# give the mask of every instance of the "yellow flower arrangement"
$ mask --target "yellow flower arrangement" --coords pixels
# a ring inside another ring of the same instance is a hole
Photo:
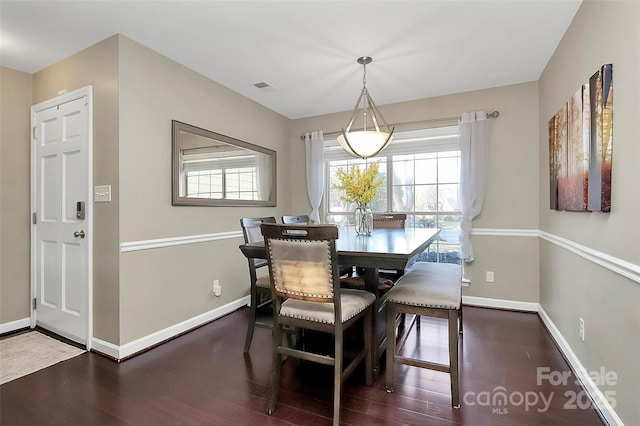
[[[356,202],[359,207],[363,207],[372,201],[376,197],[378,188],[383,183],[382,179],[378,176],[379,166],[379,161],[371,164],[363,173],[357,164],[352,165],[350,170],[338,169],[337,174],[340,184],[335,184],[334,188],[345,191],[341,197],[341,199],[349,203]]]

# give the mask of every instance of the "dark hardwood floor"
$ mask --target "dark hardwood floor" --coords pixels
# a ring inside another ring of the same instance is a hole
[[[0,386],[0,421],[1,425],[193,425],[331,425],[332,373],[324,367],[292,360],[285,363],[278,402],[274,415],[268,416],[265,411],[271,368],[271,339],[269,330],[257,328],[250,354],[246,357],[242,352],[249,309],[242,309],[120,364],[96,354],[87,353]],[[448,374],[405,366],[396,366],[395,393],[385,392],[384,368],[371,388],[365,385],[363,371],[357,371],[344,386],[342,418],[347,425],[603,425],[594,408],[582,408],[587,398],[573,376],[564,384],[553,386],[546,379],[537,384],[537,367],[548,367],[550,372],[571,371],[536,314],[465,307],[465,330],[461,340],[460,365],[461,407],[458,411],[450,406]],[[423,317],[421,336],[408,338],[407,351],[413,346],[423,356],[447,362],[447,336],[446,323]]]

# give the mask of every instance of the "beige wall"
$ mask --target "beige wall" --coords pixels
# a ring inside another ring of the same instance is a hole
[[[56,97],[62,88],[70,91],[89,85],[93,85],[94,102],[93,107],[93,155],[94,185],[110,184],[112,188],[112,203],[94,203],[94,232],[93,317],[94,337],[113,343],[119,343],[119,314],[120,304],[118,291],[119,249],[119,201],[118,126],[118,37],[114,36],[40,71],[33,75],[33,104]]]
[[[30,294],[30,200],[29,196],[30,192],[30,107],[32,103],[32,79],[30,74],[6,68],[0,66],[0,236],[0,324],[27,319],[30,314],[29,304]]]
[[[540,121],[539,125],[540,195],[540,227],[544,231],[629,263],[637,270],[640,263],[640,228],[637,224],[640,207],[640,130],[639,126],[640,92],[640,2],[585,1],[539,80]],[[626,424],[640,424],[640,409],[636,400],[640,390],[640,369],[637,364],[640,351],[640,284],[545,241],[540,244],[540,302],[587,370],[596,372],[602,367],[617,374],[619,383],[611,388],[601,386],[602,391],[615,390],[616,412]],[[553,211],[549,209],[548,162],[548,141],[547,122],[582,84],[605,63],[613,63],[614,108],[613,131],[612,206],[611,213],[578,213]],[[584,342],[578,339],[578,317],[585,319],[586,338]]]
[[[504,229],[510,231],[523,229],[538,230],[538,123],[537,82],[526,83],[384,106],[379,109],[389,123],[399,123],[459,116],[462,112],[475,110],[500,111],[500,118],[489,121],[488,132],[489,142],[487,172],[487,190],[482,213],[474,220],[474,228]],[[530,302],[538,302],[538,242],[536,238],[525,237],[474,235],[472,239],[477,260],[467,265],[466,276],[471,279],[471,286],[464,289],[464,295]],[[292,163],[292,192],[306,195],[304,160],[304,145],[298,137],[306,131],[315,130],[333,132],[342,128],[349,118],[351,111],[347,112],[294,120],[291,129],[292,157],[301,159]],[[310,210],[308,196],[299,196],[292,200],[292,210],[305,213]],[[495,282],[491,284],[485,282],[485,270],[495,271]],[[447,122],[430,125],[448,125],[456,123]]]
[[[120,149],[119,154],[120,176],[120,241],[128,242],[233,231],[240,231],[239,219],[244,216],[279,216],[289,211],[290,202],[289,173],[290,156],[287,140],[290,120],[167,58],[121,35],[119,66],[120,98]],[[125,253],[120,254],[120,345],[186,320],[248,295],[249,281],[246,260],[238,249],[240,238]],[[277,152],[278,182],[276,207],[211,207],[171,206],[171,119],[177,120],[272,149]],[[216,298],[212,293],[212,281],[217,278],[222,286],[222,295]]]

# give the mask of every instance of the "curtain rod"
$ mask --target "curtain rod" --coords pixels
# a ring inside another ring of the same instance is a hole
[[[456,121],[460,119],[459,115],[458,117],[447,117],[421,120],[391,124],[390,127],[401,126],[406,126],[418,124],[425,124],[441,122],[447,122]],[[500,114],[496,109],[490,113],[486,113],[486,118],[498,118]],[[323,132],[324,135],[338,135],[342,133],[342,131],[336,131],[332,132]],[[299,139],[303,140],[305,139],[305,135],[301,135]]]

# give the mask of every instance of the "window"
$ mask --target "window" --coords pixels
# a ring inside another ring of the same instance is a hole
[[[258,200],[257,170],[254,155],[247,155],[219,158],[209,152],[200,150],[202,152],[182,152],[183,171],[186,192],[184,196],[196,198],[245,200]]]
[[[335,223],[339,225],[348,225],[353,223],[354,205],[350,205],[340,199],[341,192],[333,188],[337,180],[337,170],[356,164],[365,168],[373,162],[379,161],[380,175],[383,181],[377,196],[369,207],[375,212],[407,213],[408,226],[431,228],[437,227],[441,228],[439,239],[421,256],[420,260],[461,264],[459,235],[461,216],[458,200],[458,194],[460,170],[460,151],[458,145],[458,126],[450,126],[438,128],[395,133],[392,144],[376,157],[364,160],[351,157],[334,141],[329,141],[326,148],[327,186],[327,197],[325,201],[327,223]]]
[[[257,200],[256,167],[241,168],[219,169],[190,171],[186,171],[187,189],[186,197],[218,199]]]

